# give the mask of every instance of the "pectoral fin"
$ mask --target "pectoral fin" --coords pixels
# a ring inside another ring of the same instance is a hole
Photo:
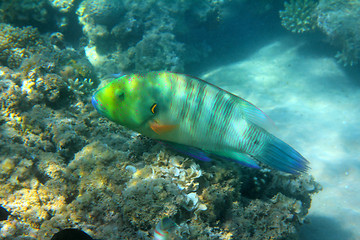
[[[254,105],[247,101],[243,99],[242,100],[242,111],[246,120],[262,128],[269,130],[275,128],[276,128],[275,125],[271,119],[261,110]]]

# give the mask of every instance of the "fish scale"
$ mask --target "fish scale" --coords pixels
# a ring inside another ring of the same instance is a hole
[[[224,128],[224,124],[221,123],[228,118],[222,119],[222,113],[225,109],[221,106],[226,102],[219,100],[219,96],[213,94],[217,93],[221,94],[221,92],[216,89],[210,87],[199,81],[196,81],[192,79],[188,79],[185,75],[180,81],[178,77],[177,80],[182,82],[177,89],[178,95],[173,96],[172,100],[173,114],[178,116],[181,132],[186,132],[189,134],[184,134],[181,143],[191,143],[198,147],[199,147],[205,143],[211,146],[218,145],[220,140],[221,131],[216,131]],[[201,106],[201,102],[205,102],[203,98],[198,98],[202,95],[207,95],[206,102],[210,103]],[[214,111],[208,111],[212,109],[211,102],[215,101],[216,106]],[[180,100],[182,94],[185,101]],[[217,106],[216,102],[222,105]],[[217,110],[221,114],[216,114]],[[205,129],[208,129],[205,134]]]
[[[263,112],[245,100],[202,80],[182,74],[167,72],[151,72],[143,75],[137,74],[125,75],[97,91],[92,98],[92,103],[99,113],[113,121],[147,136],[164,142],[176,150],[195,158],[208,161],[213,158],[219,158],[236,161],[247,166],[258,168],[258,161],[282,171],[294,174],[305,172],[308,168],[308,161],[291,147],[265,130],[267,126],[271,125],[271,122]]]
[[[211,85],[205,86],[205,83],[191,79],[187,79],[187,81],[183,80],[182,83],[184,86],[177,89],[178,92],[186,95],[186,101],[178,101],[176,102],[182,106],[178,109],[181,109],[180,119],[182,128],[185,132],[191,132],[190,136],[198,141],[193,141],[192,144],[201,145],[201,146],[205,143],[212,148],[216,146],[216,149],[229,149],[236,150],[236,147],[249,150],[254,148],[250,143],[249,139],[246,141],[240,141],[240,135],[243,135],[244,129],[240,132],[237,132],[230,126],[240,124],[241,119],[236,119],[233,110],[240,105],[231,95],[212,86]],[[201,106],[202,98],[194,97],[201,95],[205,90],[208,104]],[[182,143],[187,143],[193,139],[185,138]],[[173,101],[179,99],[175,94]],[[203,130],[204,126],[207,129],[205,135]],[[226,134],[231,131],[237,134]],[[238,118],[242,117],[237,114]],[[202,111],[198,111],[200,107]],[[192,114],[184,114],[190,112]],[[171,105],[176,107],[176,104]],[[229,124],[231,121],[233,124]]]

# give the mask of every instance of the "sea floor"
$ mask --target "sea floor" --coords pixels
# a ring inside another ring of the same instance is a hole
[[[300,230],[300,239],[312,240],[319,239],[333,240],[338,239],[347,240],[360,239],[360,165],[360,128],[359,124],[360,110],[360,79],[359,74],[347,72],[331,55],[326,56],[312,47],[311,43],[304,41],[299,43],[285,37],[264,46],[246,60],[219,67],[203,75],[204,79],[250,101],[265,112],[272,119],[277,126],[269,131],[292,146],[311,162],[311,168],[310,173],[323,185],[323,190],[314,196],[308,218],[312,222],[302,226]]]

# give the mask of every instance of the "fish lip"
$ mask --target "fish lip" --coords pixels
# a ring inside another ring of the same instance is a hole
[[[96,106],[98,106],[98,102],[95,97],[95,94],[93,95],[91,100],[92,104],[97,111],[99,111],[98,107]]]
[[[91,102],[94,107],[98,113],[102,116],[104,116],[110,119],[110,120],[112,119],[108,116],[107,115],[106,111],[101,107],[102,105],[100,100],[100,104],[99,101],[96,96],[98,95],[96,93],[92,96],[91,101]]]

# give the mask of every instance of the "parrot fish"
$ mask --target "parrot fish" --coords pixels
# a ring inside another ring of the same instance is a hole
[[[154,232],[154,240],[165,240],[174,239],[170,237],[173,231],[174,232],[177,227],[177,224],[169,218],[167,217],[162,218],[160,221],[156,226]]]
[[[300,154],[290,146],[264,129],[272,125],[272,121],[259,109],[247,101],[203,80],[183,74],[162,71],[143,74],[135,74],[125,75],[114,80],[104,87],[95,92],[92,98],[92,104],[101,115],[127,128],[164,143],[168,146],[188,156],[205,161],[216,159],[231,160],[252,168],[260,168],[259,162],[281,171],[292,174],[299,174],[307,171],[309,162]]]

